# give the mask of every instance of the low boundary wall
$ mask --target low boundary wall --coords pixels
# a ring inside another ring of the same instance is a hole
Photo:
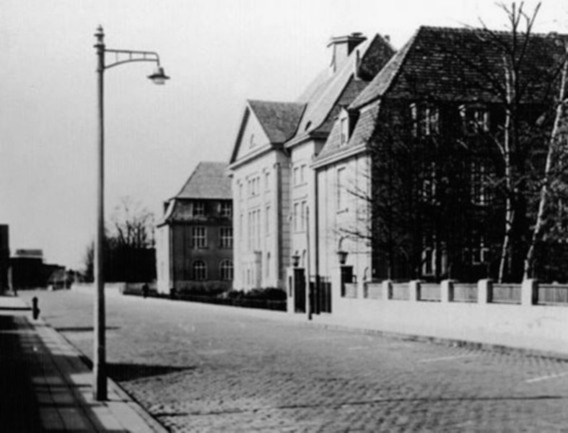
[[[568,286],[552,285],[539,285],[535,280],[527,280],[521,285],[495,285],[489,280],[482,280],[476,285],[463,285],[444,280],[440,285],[423,284],[417,280],[406,284],[393,284],[389,281],[379,283],[380,287],[362,289],[357,293],[374,293],[373,298],[353,298],[341,297],[334,300],[333,314],[316,317],[316,321],[387,332],[523,348],[541,351],[568,354]],[[397,295],[397,287],[404,292],[404,296]]]

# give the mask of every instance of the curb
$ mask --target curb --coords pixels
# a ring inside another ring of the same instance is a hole
[[[305,326],[312,326],[334,331],[346,332],[379,336],[393,339],[440,345],[450,347],[460,347],[504,354],[519,354],[527,356],[551,359],[568,362],[568,354],[557,352],[510,346],[492,343],[486,343],[468,340],[457,339],[414,334],[408,334],[392,331],[387,331],[376,329],[336,324],[312,322],[303,322]]]
[[[132,396],[111,378],[107,376],[107,384],[109,389],[117,394],[123,402],[127,404],[132,410],[138,414],[151,430],[156,433],[167,433],[171,432],[156,419]],[[36,324],[41,324],[55,333],[67,343],[75,353],[78,359],[92,372],[93,364],[89,358],[66,337],[41,318],[28,321],[35,331]]]

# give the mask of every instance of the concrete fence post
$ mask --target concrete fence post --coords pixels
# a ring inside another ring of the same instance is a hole
[[[491,279],[484,279],[478,281],[478,303],[483,304],[491,303],[492,301],[493,287],[493,283]]]
[[[421,282],[418,280],[414,280],[409,282],[409,299],[411,302],[415,302],[419,301],[421,297],[420,294]]]
[[[454,298],[454,282],[451,280],[443,280],[441,283],[441,299],[440,299],[442,303],[446,303],[453,302]]]
[[[537,279],[527,279],[522,282],[521,293],[521,305],[526,306],[538,305],[538,293],[539,285]]]
[[[392,299],[392,281],[390,280],[384,280],[381,285],[382,297],[383,300],[387,301]]]

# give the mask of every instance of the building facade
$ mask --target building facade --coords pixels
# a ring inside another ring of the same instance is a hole
[[[316,174],[310,167],[313,159],[321,150],[341,109],[352,102],[394,53],[387,39],[378,35],[368,40],[358,32],[344,37],[333,38],[329,43],[332,53],[331,65],[320,74],[295,102],[248,101],[243,116],[229,166],[232,178],[233,194],[235,198],[235,288],[249,290],[255,288],[277,287],[288,291],[294,308],[300,311],[305,310],[306,285],[316,280],[316,245],[314,237],[316,220]]]
[[[178,194],[166,202],[164,208],[164,217],[157,226],[156,232],[157,252],[157,289],[159,293],[169,293],[171,289],[182,290],[218,289],[231,287],[234,273],[233,258],[233,202],[226,164],[215,162],[200,162]]]
[[[333,281],[333,298],[365,297],[365,282],[388,280],[409,280],[438,281],[451,278],[463,281],[476,281],[481,278],[497,278],[505,229],[506,193],[503,187],[505,170],[502,148],[507,113],[505,64],[499,50],[514,43],[511,33],[499,33],[490,38],[483,30],[422,27],[376,76],[366,89],[339,115],[324,147],[311,166],[317,178],[318,212],[315,236],[318,240],[317,268],[322,277]],[[543,175],[543,148],[550,133],[552,116],[550,109],[558,84],[559,59],[563,58],[563,46],[549,36],[534,35],[526,45],[525,64],[517,73],[518,86],[526,93],[517,96],[515,119],[531,134],[519,139],[514,155],[518,158],[526,151],[523,183]],[[528,224],[520,219],[515,230],[527,232],[520,239],[528,239]],[[520,278],[519,270],[510,265],[509,278]],[[343,264],[335,257],[334,250],[343,251]],[[357,293],[348,293],[346,286],[359,288]],[[529,207],[532,198],[518,197]]]

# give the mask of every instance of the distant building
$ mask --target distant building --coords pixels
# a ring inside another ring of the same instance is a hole
[[[170,289],[189,289],[215,285],[228,288],[232,286],[233,274],[233,232],[232,221],[233,207],[230,180],[227,174],[227,164],[218,162],[200,162],[178,194],[165,203],[163,220],[157,225],[156,235],[157,245],[157,288],[160,293],[168,293]]]
[[[0,225],[0,293],[7,291],[9,287],[8,284],[9,262],[10,255],[9,244],[9,226],[4,224]]]
[[[42,288],[44,288],[48,286],[51,275],[56,271],[66,269],[60,265],[44,264],[43,251],[40,249],[17,249],[13,257],[10,258],[10,270],[9,275],[11,287],[16,290]]]

